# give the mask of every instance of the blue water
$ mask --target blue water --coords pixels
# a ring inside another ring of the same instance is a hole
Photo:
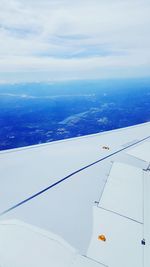
[[[77,81],[53,83],[49,84],[43,83],[4,85],[0,85],[0,150],[8,149],[53,141],[100,132],[150,121],[150,79],[131,79],[129,80]]]

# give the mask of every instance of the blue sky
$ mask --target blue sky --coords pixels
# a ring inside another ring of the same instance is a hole
[[[150,15],[150,0],[144,0],[69,0],[0,0],[0,83],[11,82],[29,82],[33,81],[37,82],[44,81],[82,79],[91,79],[141,77],[150,76]]]

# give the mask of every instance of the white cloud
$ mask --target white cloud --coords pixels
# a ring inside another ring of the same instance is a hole
[[[110,77],[147,75],[150,68],[150,36],[149,32],[150,18],[150,2],[146,0],[126,0],[121,1],[115,0],[79,0],[74,1],[70,0],[8,0],[10,1],[0,0],[0,63],[1,79],[4,80],[9,76],[17,78],[20,74],[20,79],[35,80],[35,73],[38,73],[38,79],[45,80],[53,79],[82,78],[97,78]]]

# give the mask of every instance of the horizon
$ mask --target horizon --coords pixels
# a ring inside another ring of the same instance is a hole
[[[150,76],[145,76],[141,77],[130,77],[122,78],[124,77],[114,78],[110,78],[92,79],[70,79],[54,80],[36,81],[13,81],[15,82],[9,81],[0,81],[0,86],[3,85],[18,85],[37,84],[42,84],[51,85],[67,83],[79,82],[83,83],[92,82],[112,82],[120,82],[124,81],[129,82],[127,81],[131,82],[144,81],[149,82],[150,80]]]

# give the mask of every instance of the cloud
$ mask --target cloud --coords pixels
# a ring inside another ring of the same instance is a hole
[[[0,5],[0,62],[1,80],[11,79],[22,80],[35,80],[37,75],[37,80],[78,79],[112,77],[145,76],[149,73],[150,67],[150,37],[149,33],[150,15],[150,5],[149,1],[133,0],[120,1],[116,0],[107,0],[103,1],[95,0],[91,1],[85,0],[80,1],[60,0],[8,0],[10,1],[1,0]]]
[[[109,123],[109,119],[107,117],[103,117],[99,119],[98,118],[97,123],[100,125],[107,125]]]

